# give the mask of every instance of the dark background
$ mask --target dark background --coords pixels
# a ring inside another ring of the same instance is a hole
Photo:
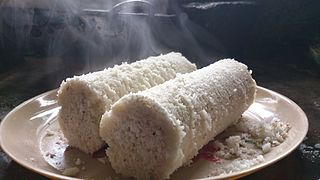
[[[166,14],[177,14],[173,17],[154,17],[150,18],[118,15],[114,16],[110,13],[94,15],[61,12],[48,8],[34,8],[0,7],[0,120],[13,108],[24,101],[43,92],[59,87],[60,82],[67,77],[101,69],[126,60],[131,61],[168,51],[179,51],[189,59],[200,67],[207,65],[221,58],[231,57],[247,64],[253,71],[253,75],[259,85],[283,94],[296,102],[307,114],[309,121],[309,130],[307,136],[303,142],[292,154],[275,164],[242,179],[320,179],[320,34],[320,0],[259,0],[242,3],[222,1],[218,4],[204,8],[208,1],[193,1],[182,0],[171,1],[166,9]],[[0,177],[7,179],[47,179],[25,169],[13,162],[0,150]],[[147,24],[153,38],[152,42],[141,42],[142,34],[133,27],[136,22],[143,24]],[[107,36],[107,41],[98,41],[108,35],[104,29],[113,33],[111,37]],[[161,11],[155,6],[150,6],[156,11]],[[124,40],[123,36],[130,37]]]

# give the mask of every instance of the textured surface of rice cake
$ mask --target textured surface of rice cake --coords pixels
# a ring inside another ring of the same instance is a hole
[[[132,93],[123,97],[112,106],[111,111],[105,113],[102,117],[100,131],[101,137],[108,143],[107,155],[115,171],[126,176],[130,176],[140,179],[163,179],[168,178],[175,170],[183,165],[190,163],[191,159],[197,155],[199,149],[201,148],[230,125],[240,118],[242,113],[253,103],[256,90],[256,84],[247,68],[247,66],[234,60],[226,59],[217,62],[211,65],[191,73],[181,75],[160,85],[138,93]]]
[[[169,53],[169,54],[152,57],[129,64],[125,63],[101,71],[66,79],[66,81],[63,81],[58,92],[58,102],[61,107],[58,118],[61,129],[64,135],[68,140],[70,146],[75,147],[87,153],[93,153],[102,147],[104,143],[99,135],[99,126],[101,117],[104,112],[109,110],[113,103],[123,96],[131,92],[136,92],[147,89],[173,78],[179,73],[185,73],[193,71],[197,68],[179,53]]]

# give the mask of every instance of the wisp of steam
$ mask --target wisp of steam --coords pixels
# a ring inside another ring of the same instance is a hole
[[[181,52],[192,61],[196,61],[201,64],[208,64],[209,59],[220,54],[215,53],[224,50],[215,39],[205,30],[189,20],[187,14],[181,11],[180,5],[176,1],[162,0],[125,0],[127,1],[113,0],[104,1],[98,0],[89,1],[79,0],[4,0],[0,2],[0,49],[9,53],[11,59],[15,59],[33,57],[46,58],[53,62],[46,66],[47,71],[51,69],[60,69],[61,72],[67,72],[77,74],[99,70],[128,60],[128,62],[171,51],[177,51]],[[216,49],[205,51],[198,44],[199,39],[216,45]],[[209,56],[207,52],[211,53]]]

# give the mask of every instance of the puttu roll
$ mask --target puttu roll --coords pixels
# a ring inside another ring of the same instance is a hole
[[[106,151],[108,158],[116,172],[139,179],[167,179],[178,168],[191,162],[191,160],[203,146],[241,117],[242,113],[253,103],[256,90],[256,84],[247,66],[232,59],[225,59],[193,72],[179,76],[162,84],[141,92],[126,95],[113,104],[110,111],[105,113],[102,117],[100,127],[100,135],[107,143],[109,147]]]
[[[70,146],[75,147],[87,153],[92,153],[100,149],[106,143],[100,138],[99,131],[99,126],[102,114],[110,109],[111,105],[123,96],[131,92],[136,92],[147,89],[173,78],[178,74],[190,72],[195,70],[196,66],[190,62],[179,53],[169,53],[169,54],[152,57],[129,64],[125,63],[101,71],[66,79],[62,83],[58,92],[58,103],[61,107],[58,118],[61,129]]]

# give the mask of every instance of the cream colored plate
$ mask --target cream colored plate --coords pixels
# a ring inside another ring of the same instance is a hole
[[[81,159],[81,163],[77,167],[80,169],[84,167],[86,169],[81,170],[77,177],[87,179],[104,180],[108,178],[114,179],[116,175],[108,162],[102,163],[96,159],[77,150],[70,148],[66,149],[67,145],[64,141],[56,119],[59,108],[57,104],[56,90],[52,90],[31,99],[23,103],[11,111],[2,121],[0,129],[0,140],[2,149],[14,160],[23,166],[27,168],[50,178],[59,179],[74,179],[69,177],[61,175],[61,170],[75,166],[75,162],[77,158]],[[246,170],[226,175],[210,177],[210,179],[232,178],[240,178],[272,164],[286,156],[291,152],[301,143],[307,132],[308,128],[308,122],[306,116],[299,106],[287,98],[277,93],[259,86],[255,103],[250,107],[250,111],[263,118],[268,118],[271,116],[276,116],[285,122],[289,123],[291,127],[288,138],[280,145],[276,147],[270,152],[264,155],[265,162]],[[207,177],[210,172],[210,162],[204,160],[200,160],[188,167],[181,168],[172,175],[172,179],[197,179]]]

